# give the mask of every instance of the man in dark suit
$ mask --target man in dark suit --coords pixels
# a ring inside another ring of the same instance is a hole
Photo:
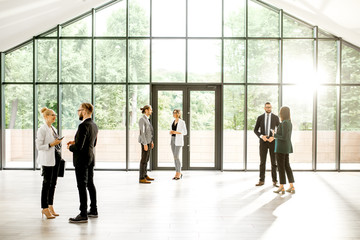
[[[92,121],[91,117],[93,110],[93,106],[89,103],[82,103],[78,111],[79,118],[82,122],[79,126],[75,137],[75,141],[68,142],[68,148],[73,154],[73,164],[74,164],[80,203],[80,214],[74,218],[68,219],[72,223],[83,223],[88,221],[88,217],[98,217],[96,198],[96,189],[93,181],[95,161],[94,150],[97,140],[98,128],[96,124]],[[88,189],[91,202],[89,213],[87,210],[87,191]]]
[[[272,113],[271,114],[272,107],[270,102],[266,102],[264,107],[265,113],[261,115],[257,118],[257,121],[254,129],[254,133],[259,137],[260,145],[259,149],[260,155],[260,177],[259,181],[255,186],[260,186],[264,185],[265,180],[266,160],[267,154],[269,149],[271,163],[271,169],[273,184],[273,186],[278,187],[277,182],[277,174],[276,172],[277,168],[274,150],[275,148],[275,144],[274,137],[270,129],[275,130],[278,126],[280,124],[279,117]]]

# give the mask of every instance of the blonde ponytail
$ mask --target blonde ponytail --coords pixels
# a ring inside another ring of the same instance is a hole
[[[40,110],[43,115],[44,118],[47,116],[52,114],[53,112],[53,110],[46,107],[44,107]]]

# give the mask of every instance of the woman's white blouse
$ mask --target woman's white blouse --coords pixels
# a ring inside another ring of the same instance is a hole
[[[175,146],[183,146],[184,144],[184,136],[187,135],[187,130],[185,121],[181,119],[179,119],[177,126],[176,131],[182,133],[180,134],[175,134]]]

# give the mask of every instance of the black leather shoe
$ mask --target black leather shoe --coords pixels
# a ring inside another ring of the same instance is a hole
[[[87,213],[89,218],[98,218],[98,212],[96,211],[88,211],[88,213]]]
[[[74,218],[69,218],[69,222],[72,223],[87,223],[88,221],[88,217],[84,217],[79,214],[80,215],[78,215]]]
[[[280,186],[276,183],[278,182],[273,182],[273,186],[275,187],[279,187]]]

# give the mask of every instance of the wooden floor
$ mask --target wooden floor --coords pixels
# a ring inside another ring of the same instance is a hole
[[[156,178],[155,184],[147,185],[138,185],[138,172],[111,172],[99,171],[95,172],[95,181],[98,192],[99,219],[89,219],[88,224],[70,224],[67,219],[78,214],[78,195],[73,171],[67,171],[64,179],[59,179],[55,199],[55,209],[61,215],[53,220],[41,219],[40,201],[41,179],[39,171],[8,171],[0,171],[0,240],[46,239],[53,240],[62,239],[66,240],[93,239],[105,240],[134,239],[144,240],[179,239],[218,239],[222,240],[235,239],[300,239],[304,240],[315,239],[360,239],[360,173],[310,172],[295,172],[296,195],[286,194],[282,196],[275,194],[271,185],[269,171],[267,175],[267,184],[261,188],[253,186],[258,179],[258,172],[230,172],[186,171],[182,181],[172,181],[173,172],[165,171],[153,171],[149,175]]]

